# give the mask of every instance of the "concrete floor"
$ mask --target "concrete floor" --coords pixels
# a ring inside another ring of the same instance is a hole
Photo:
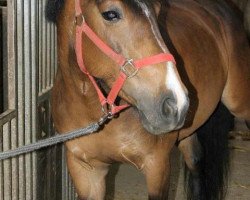
[[[229,180],[228,190],[226,200],[250,200],[250,140],[245,141],[241,139],[236,137],[236,139],[230,140],[231,166],[231,170]],[[147,196],[146,185],[144,176],[139,172],[132,166],[126,165],[114,165],[108,177],[107,200],[146,200]],[[185,200],[185,193],[183,187],[183,167],[182,163],[178,149],[175,148],[173,153],[171,162],[172,166],[171,183],[169,194],[169,200]]]

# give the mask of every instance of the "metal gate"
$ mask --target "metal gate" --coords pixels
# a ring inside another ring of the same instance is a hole
[[[53,25],[46,22],[44,12],[46,0],[0,0],[0,36],[1,34],[0,58],[1,63],[0,74],[0,151],[4,151],[49,137],[54,134],[53,125],[51,118],[50,95],[57,64],[56,40],[56,29]],[[50,148],[8,160],[0,161],[0,200],[70,200],[77,199],[67,171],[64,156],[64,150],[61,145]]]

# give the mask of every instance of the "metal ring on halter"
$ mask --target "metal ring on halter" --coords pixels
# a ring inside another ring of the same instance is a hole
[[[113,108],[109,109],[108,110],[107,106],[106,107],[105,109],[105,105],[107,105],[106,103],[104,106],[101,107],[101,109],[105,116],[106,114],[108,117],[108,119],[112,119],[114,117],[111,111],[112,109]],[[114,107],[116,105],[112,104],[111,107]]]
[[[120,69],[127,77],[127,78],[131,78],[133,77],[138,73],[139,69],[135,67],[133,63],[133,59],[127,59],[123,65],[122,65]]]
[[[81,15],[77,16],[75,16],[75,20],[74,23],[78,26],[83,25],[81,24],[85,23],[85,19],[82,13]]]
[[[110,119],[110,115],[109,114],[105,114],[99,119],[98,124],[100,126],[101,126],[106,123],[107,120]]]

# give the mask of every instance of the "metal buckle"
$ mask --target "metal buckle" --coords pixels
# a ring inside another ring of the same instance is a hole
[[[114,116],[110,110],[109,109],[107,105],[105,109],[105,106],[102,106],[102,112],[105,114],[99,119],[98,124],[100,126],[101,126],[107,122],[107,121],[112,119]]]
[[[105,114],[99,119],[98,124],[100,126],[104,125],[109,119],[112,119],[112,114],[110,113],[106,114]]]
[[[115,105],[111,105],[111,108],[109,105],[105,104],[107,106],[102,106],[102,108],[101,109],[104,114],[104,115],[108,115],[108,119],[112,119],[114,116],[111,111],[113,106]]]
[[[75,21],[74,21],[77,26],[81,26],[84,22],[85,24],[85,19],[82,13],[81,15],[77,16],[75,16]]]
[[[127,78],[131,78],[135,76],[137,74],[138,70],[139,69],[135,67],[133,63],[133,59],[127,59],[123,65],[122,65],[120,69],[127,77]]]

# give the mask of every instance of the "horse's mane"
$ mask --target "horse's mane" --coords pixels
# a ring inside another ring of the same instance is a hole
[[[51,22],[56,23],[56,20],[58,15],[60,11],[64,5],[65,0],[47,0],[46,6],[45,13],[47,20]]]
[[[47,20],[51,22],[56,23],[57,17],[59,13],[63,7],[65,2],[65,0],[47,0],[45,13]],[[161,3],[163,1],[161,0],[139,0],[142,2],[148,3],[157,2]],[[125,2],[129,5],[134,8],[136,8],[134,2],[136,1],[130,0],[125,0]]]

